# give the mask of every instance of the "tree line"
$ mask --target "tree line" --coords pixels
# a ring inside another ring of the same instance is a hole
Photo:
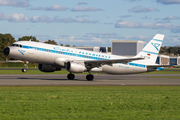
[[[5,61],[3,60],[10,59],[6,57],[3,53],[3,49],[8,46],[9,46],[15,42],[16,42],[15,38],[10,34],[4,34],[0,33],[0,61]],[[180,55],[180,47],[171,47],[163,46],[165,47],[161,47],[160,52],[160,54],[169,55]],[[31,40],[32,41],[39,42],[39,40],[37,40],[37,38],[33,36],[25,36],[18,38],[17,42],[18,41],[27,41]],[[43,43],[45,43],[49,44],[58,45],[56,41],[55,43],[55,40],[48,40]],[[67,45],[60,44],[60,46],[62,46],[71,47],[71,46],[67,44]],[[111,49],[112,48],[108,47],[108,51],[111,51]],[[76,47],[74,44],[72,47]]]
[[[17,39],[19,40],[15,40],[15,38],[10,34],[4,34],[0,33],[0,61],[3,61],[9,59],[8,57],[3,54],[3,49],[8,46],[9,46],[15,42],[18,41],[27,41],[31,40],[32,41],[39,42],[39,40],[37,40],[37,38],[33,36],[24,36]],[[56,45],[58,45],[56,41],[55,43],[55,40],[47,40],[49,41],[45,41],[44,43]],[[66,44],[67,45],[60,44],[60,46],[63,46],[70,47],[70,45]],[[72,46],[75,47],[75,45]]]
[[[173,56],[177,56],[180,55],[180,47],[176,46],[178,47],[173,47],[163,46],[165,47],[161,47],[160,52],[160,54]]]

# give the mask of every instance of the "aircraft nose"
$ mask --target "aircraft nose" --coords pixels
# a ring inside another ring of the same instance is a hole
[[[7,47],[3,49],[3,53],[7,56],[8,56],[10,52],[10,48],[8,47]]]

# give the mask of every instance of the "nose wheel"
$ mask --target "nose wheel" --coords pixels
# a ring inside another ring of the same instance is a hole
[[[22,72],[26,73],[27,71],[27,69],[22,69]]]

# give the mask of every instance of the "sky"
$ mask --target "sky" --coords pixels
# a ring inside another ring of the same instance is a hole
[[[7,34],[5,33],[10,33],[17,41],[19,37],[26,36],[34,36],[41,42],[49,40],[55,40],[59,44],[65,44],[80,46],[111,46],[111,40],[140,40],[146,42],[150,41],[157,33],[165,35],[163,46],[173,46],[180,45],[180,0],[0,0],[0,33]]]

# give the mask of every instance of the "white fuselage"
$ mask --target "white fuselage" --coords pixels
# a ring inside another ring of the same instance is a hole
[[[47,44],[43,43],[26,41],[19,41],[14,43],[16,45],[14,46],[9,46],[10,50],[10,52],[8,56],[12,58],[17,59],[24,61],[34,62],[35,63],[52,65],[57,66],[64,67],[66,66],[61,66],[58,64],[56,64],[56,60],[69,61],[73,61],[97,60],[105,60],[120,59],[124,59],[128,57],[119,56],[103,53],[94,52],[85,50],[78,49],[67,47],[60,46]],[[121,63],[117,63],[108,65],[102,65],[101,67],[97,68],[93,68],[92,71],[108,73],[109,74],[128,74],[139,73],[151,71],[153,70],[147,70],[146,63],[144,60],[135,60],[137,61],[133,61],[126,64]]]

